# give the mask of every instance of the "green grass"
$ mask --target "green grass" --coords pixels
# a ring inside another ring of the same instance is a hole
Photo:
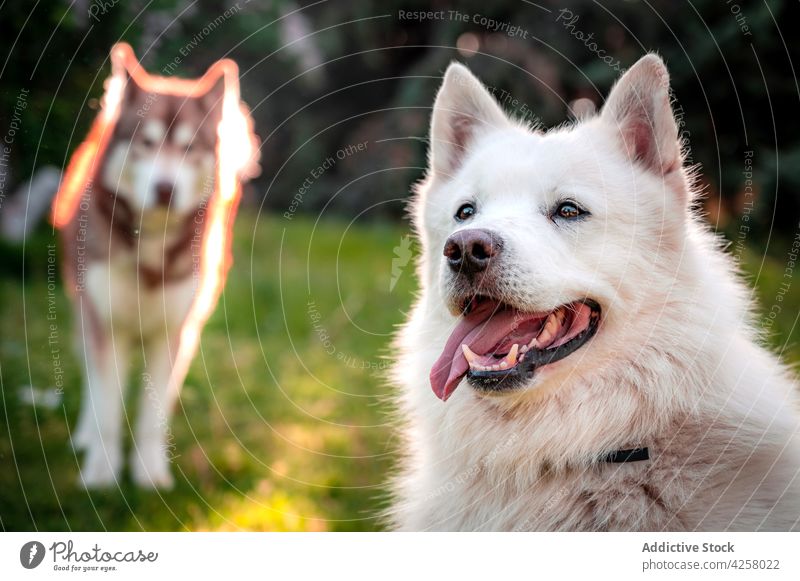
[[[223,298],[203,334],[201,351],[192,366],[172,428],[178,456],[173,466],[177,484],[171,492],[144,492],[131,486],[126,474],[119,489],[90,493],[76,488],[78,461],[67,442],[79,408],[79,372],[69,347],[71,337],[69,307],[60,287],[55,287],[55,321],[65,378],[63,404],[52,410],[23,403],[18,394],[23,386],[51,387],[54,382],[49,335],[46,234],[38,234],[25,253],[25,282],[17,275],[0,278],[0,528],[11,530],[239,530],[371,530],[381,527],[376,515],[386,502],[385,482],[392,470],[398,436],[388,411],[384,366],[390,336],[410,305],[414,282],[411,264],[405,267],[394,290],[390,292],[393,250],[407,233],[402,227],[379,224],[354,225],[330,220],[315,225],[309,218],[254,217],[243,213],[237,224],[234,250],[236,260]],[[788,292],[780,303],[782,311],[771,329],[771,339],[788,361],[800,361],[800,330],[795,323],[800,307],[800,293]],[[745,253],[745,266],[757,284],[757,297],[767,312],[776,301],[785,268],[780,260],[766,259],[762,269],[760,256]]]

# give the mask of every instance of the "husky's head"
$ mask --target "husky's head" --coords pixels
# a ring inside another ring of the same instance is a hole
[[[171,214],[178,215],[196,209],[214,190],[217,130],[222,114],[222,107],[225,88],[223,75],[218,79],[208,92],[197,96],[186,96],[151,92],[138,85],[134,77],[127,76],[119,116],[104,162],[101,178],[104,187],[129,204],[132,210],[138,213],[155,209],[168,210]]]
[[[463,380],[479,393],[495,395],[561,385],[568,376],[591,370],[614,357],[619,348],[640,348],[653,326],[635,324],[637,317],[655,316],[668,300],[687,228],[689,195],[670,99],[668,73],[659,56],[646,55],[617,82],[599,115],[546,133],[532,130],[509,119],[483,85],[462,65],[450,65],[436,99],[432,118],[428,175],[415,200],[415,221],[425,251],[421,274],[425,291],[423,299],[441,354],[430,372],[431,385],[438,398],[447,399]]]

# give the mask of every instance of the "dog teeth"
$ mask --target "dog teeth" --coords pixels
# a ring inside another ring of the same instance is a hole
[[[565,320],[565,314],[562,308],[550,313],[544,326],[538,337],[534,338],[535,346],[547,346],[552,340]]]
[[[476,360],[478,356],[471,350],[467,344],[462,344],[461,346],[463,354],[470,365]]]
[[[490,365],[483,365],[478,362],[479,355],[473,352],[468,345],[462,344],[461,346],[464,356],[472,370],[481,371],[498,371],[507,369],[517,364],[517,357],[520,352],[520,345],[514,344],[507,355],[500,361],[496,364]]]
[[[473,352],[466,343],[461,345],[463,354],[467,361],[471,369],[476,370],[487,370],[484,366],[476,362],[478,355]]]
[[[481,371],[488,371],[492,369],[491,366],[485,366],[477,362],[478,355],[473,352],[467,344],[461,344],[462,351],[469,365],[472,370]]]
[[[545,345],[552,339],[556,326],[556,320],[554,314],[551,313],[548,318],[542,330],[538,336],[535,340],[536,346],[540,346]]]
[[[501,363],[501,366],[506,365],[502,368],[513,367],[517,362],[517,357],[519,350],[519,344],[514,344],[509,352],[506,356]]]

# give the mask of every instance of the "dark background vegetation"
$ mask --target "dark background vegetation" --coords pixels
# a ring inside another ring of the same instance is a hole
[[[177,489],[168,493],[142,493],[123,483],[119,490],[89,494],[74,487],[78,460],[67,445],[77,409],[80,380],[77,365],[69,356],[69,309],[60,287],[56,293],[67,379],[63,402],[53,410],[26,405],[20,393],[29,386],[45,389],[53,383],[48,348],[46,258],[54,233],[43,221],[23,246],[0,243],[0,529],[369,529],[381,526],[374,515],[385,502],[384,484],[392,466],[397,426],[382,410],[388,394],[382,368],[391,335],[410,304],[415,282],[409,268],[396,287],[390,284],[392,262],[408,231],[402,218],[410,184],[422,176],[430,105],[444,70],[451,60],[464,61],[497,95],[510,94],[548,128],[569,118],[578,99],[588,99],[598,106],[620,72],[600,59],[579,32],[625,68],[650,49],[660,52],[670,68],[676,106],[691,161],[702,165],[703,209],[713,227],[741,246],[737,251],[765,313],[775,304],[800,216],[800,135],[796,1],[659,0],[647,2],[397,1],[118,0],[0,2],[0,137],[5,135],[21,90],[29,91],[6,169],[10,177],[1,193],[7,206],[16,186],[45,164],[63,168],[91,122],[109,70],[108,49],[119,40],[129,41],[147,68],[193,78],[221,56],[235,59],[241,68],[243,98],[250,104],[262,142],[262,176],[250,185],[236,233],[236,262],[223,300],[203,336],[203,349],[189,375],[174,428],[180,456],[175,466]],[[789,361],[800,361],[798,322],[800,293],[793,283],[776,323],[767,325],[771,342]],[[528,38],[511,37],[472,22],[400,19],[399,10],[456,10],[521,27]],[[363,141],[367,149],[338,161],[307,189],[291,221],[281,217],[313,169],[340,150]],[[745,223],[745,155],[752,150],[754,192],[751,219]],[[558,12],[565,7],[579,19],[568,29]]]
[[[771,234],[790,235],[800,211],[800,124],[798,118],[797,40],[793,27],[800,15],[797,1],[735,2],[727,0],[594,2],[540,2],[550,13],[522,1],[421,1],[351,2],[333,0],[317,2],[188,0],[108,2],[105,13],[89,18],[90,1],[48,1],[33,6],[26,2],[5,3],[0,20],[0,37],[7,46],[0,97],[0,130],[8,123],[2,116],[12,109],[20,88],[32,91],[23,133],[14,149],[13,174],[21,180],[40,164],[63,165],[95,113],[90,106],[100,95],[108,71],[107,50],[118,39],[129,41],[150,71],[162,70],[179,55],[178,76],[196,76],[220,56],[234,57],[243,71],[243,96],[251,104],[264,144],[264,173],[250,194],[273,209],[283,211],[311,168],[346,144],[369,140],[369,150],[340,164],[314,184],[300,210],[315,213],[324,206],[347,215],[369,208],[370,216],[400,217],[409,182],[419,177],[426,145],[406,138],[376,144],[381,139],[424,136],[433,93],[449,60],[463,60],[488,84],[524,102],[547,127],[563,121],[573,100],[584,96],[599,105],[617,74],[570,31],[592,34],[599,47],[626,68],[647,50],[657,50],[666,60],[694,162],[702,163],[711,209],[724,227],[741,211],[744,150],[753,150],[758,194],[754,237],[764,241]],[[400,20],[398,10],[453,10],[484,16],[528,30],[528,39],[513,38],[471,22]],[[556,22],[561,6],[580,17],[571,30]],[[458,44],[478,50],[473,54],[457,50]],[[194,38],[196,45],[180,56]],[[330,193],[345,188],[331,201]]]

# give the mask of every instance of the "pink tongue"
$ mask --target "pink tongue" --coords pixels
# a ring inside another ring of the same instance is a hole
[[[481,304],[478,308],[460,321],[449,338],[441,355],[434,364],[430,374],[430,382],[433,390],[437,397],[444,401],[450,397],[469,368],[468,364],[460,346],[465,343],[475,352],[481,354],[487,352],[506,336],[510,334],[523,319],[513,310],[501,310],[492,314],[497,307],[496,303],[487,302]]]

